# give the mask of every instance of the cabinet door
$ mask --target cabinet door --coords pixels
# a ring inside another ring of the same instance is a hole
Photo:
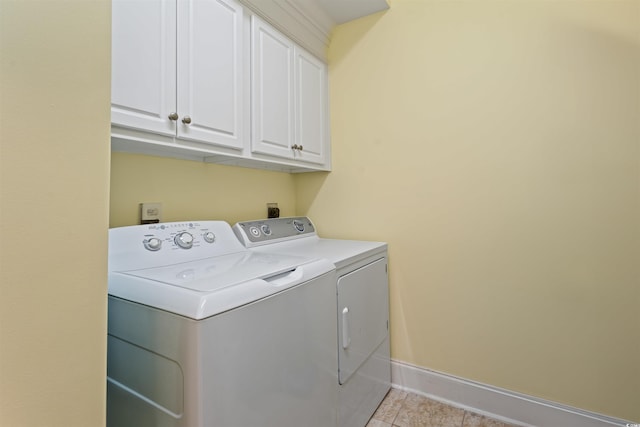
[[[295,144],[302,147],[294,151],[294,155],[297,159],[317,163],[324,163],[327,155],[328,137],[327,96],[327,72],[326,65],[304,50],[296,46],[295,51],[295,136]]]
[[[294,132],[293,66],[293,42],[288,39],[270,26],[256,17],[252,15],[252,122],[252,152],[267,154],[282,157],[291,158]]]
[[[178,121],[178,137],[209,143],[242,149],[243,141],[242,93],[243,71],[242,42],[243,8],[233,0],[185,0],[178,2],[178,49],[177,53],[178,67],[178,110],[180,117]],[[191,121],[188,125],[183,121],[188,116]]]
[[[176,80],[175,65],[176,43],[176,0],[137,1],[133,0],[113,0],[112,5],[112,124],[173,136],[176,131],[176,123],[167,117],[176,109]]]

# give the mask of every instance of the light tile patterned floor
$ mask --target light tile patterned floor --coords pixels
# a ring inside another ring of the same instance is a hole
[[[514,427],[500,421],[444,404],[412,393],[408,393],[397,389],[391,389],[369,422],[366,427]]]

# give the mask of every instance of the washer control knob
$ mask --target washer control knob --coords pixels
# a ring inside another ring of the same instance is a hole
[[[269,225],[267,224],[263,224],[261,227],[262,232],[267,236],[271,235],[272,232]]]
[[[144,247],[148,250],[151,251],[157,251],[161,249],[162,241],[158,238],[156,237],[153,237],[143,240]]]
[[[215,239],[215,235],[214,233],[209,231],[210,232],[205,232],[203,235],[203,239],[208,243],[214,243]]]
[[[184,249],[190,249],[193,245],[193,237],[190,233],[186,232],[180,232],[182,233],[178,233],[175,237],[174,240],[177,246]]]
[[[301,233],[304,232],[305,228],[304,223],[298,220],[293,220],[293,225],[296,230]]]

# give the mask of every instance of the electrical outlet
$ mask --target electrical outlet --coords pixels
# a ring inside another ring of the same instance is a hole
[[[140,209],[141,217],[140,223],[143,224],[157,223],[161,221],[162,204],[158,202],[154,203],[140,203]]]
[[[280,214],[280,211],[278,207],[278,203],[267,203],[267,218],[279,218]]]

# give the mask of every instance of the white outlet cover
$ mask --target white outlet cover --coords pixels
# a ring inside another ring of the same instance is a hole
[[[141,218],[143,221],[154,220],[161,220],[162,204],[157,202],[155,203],[141,203]]]

